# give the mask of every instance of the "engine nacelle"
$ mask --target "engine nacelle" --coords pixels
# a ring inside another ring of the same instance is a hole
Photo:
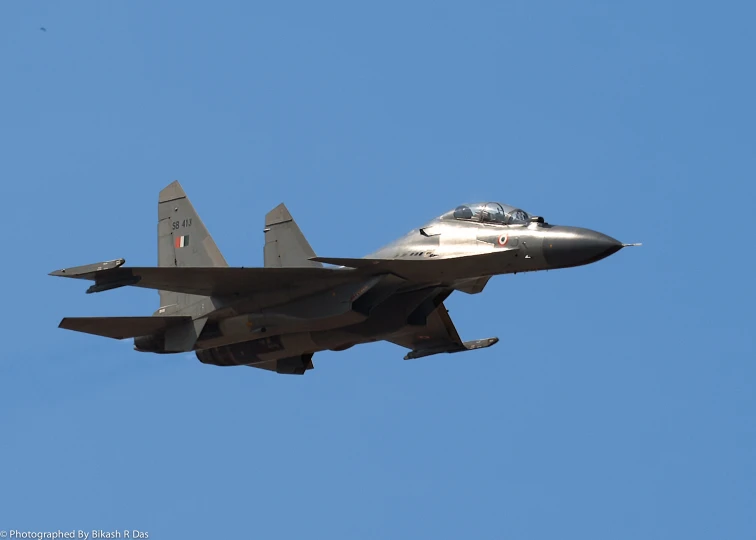
[[[165,334],[159,334],[157,335],[151,335],[136,337],[134,339],[134,349],[140,352],[165,353]]]
[[[273,352],[281,341],[274,337],[196,351],[196,356],[202,363],[223,366],[231,366],[252,365],[264,362],[267,370],[271,365],[275,365],[275,372],[285,374],[304,374],[305,370],[313,369],[312,359],[313,353],[309,353],[270,360],[263,360],[259,355]],[[283,346],[276,350],[283,350]]]

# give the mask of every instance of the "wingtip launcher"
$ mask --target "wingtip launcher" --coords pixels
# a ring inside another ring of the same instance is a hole
[[[101,292],[137,283],[141,278],[130,273],[126,274],[123,272],[113,272],[125,264],[125,259],[120,258],[114,260],[63,269],[54,271],[48,274],[52,276],[94,280],[95,284],[91,286],[86,290],[86,294]]]
[[[84,279],[97,272],[119,268],[125,264],[125,259],[123,258],[113,260],[63,269],[54,271],[48,274],[51,276],[67,277]]]

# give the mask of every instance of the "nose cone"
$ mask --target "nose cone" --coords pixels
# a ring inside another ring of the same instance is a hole
[[[622,243],[613,238],[593,230],[574,227],[561,227],[555,226],[550,229],[543,241],[543,250],[546,261],[551,268],[563,268],[583,265],[592,263],[614,254],[623,247]]]

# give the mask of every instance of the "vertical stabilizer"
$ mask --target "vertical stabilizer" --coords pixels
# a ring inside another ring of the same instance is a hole
[[[265,234],[264,263],[265,267],[322,267],[321,263],[309,260],[310,257],[315,257],[315,253],[284,204],[282,203],[267,214],[265,218]]]
[[[160,191],[158,209],[158,266],[199,267],[224,267],[228,265],[178,181],[174,181]],[[160,290],[161,306],[178,305],[186,305],[192,302],[192,295],[181,294]]]

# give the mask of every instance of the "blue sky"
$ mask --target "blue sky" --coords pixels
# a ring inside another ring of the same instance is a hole
[[[752,215],[756,158],[753,5],[747,2],[288,2],[81,2],[4,2],[0,7],[0,145],[0,196],[5,243],[0,275],[6,284],[0,402],[0,529],[140,529],[156,539],[238,536],[261,538],[753,538],[756,530],[756,426]],[[495,278],[480,296],[455,294],[446,302],[463,339],[500,336],[498,346],[472,353],[403,361],[404,350],[387,342],[314,356],[315,370],[300,378],[203,365],[189,355],[153,356],[132,352],[131,344],[56,329],[62,316],[152,314],[158,294],[136,289],[84,295],[85,285],[47,277],[52,269],[123,257],[132,265],[155,265],[157,192],[179,178],[230,265],[262,265],[263,214],[284,200],[320,256],[361,256],[463,201],[498,200],[546,217],[549,222],[589,227],[642,246],[584,268]]]

